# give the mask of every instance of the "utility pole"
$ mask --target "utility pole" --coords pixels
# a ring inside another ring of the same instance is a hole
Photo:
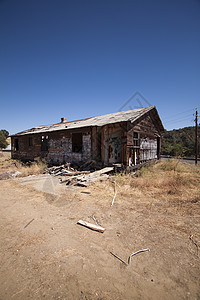
[[[195,150],[196,148],[195,155],[195,165],[197,165],[198,157],[198,119],[199,115],[198,117],[198,112],[196,108],[195,121]]]

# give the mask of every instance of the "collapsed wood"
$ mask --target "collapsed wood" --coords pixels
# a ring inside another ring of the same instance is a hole
[[[102,167],[102,163],[99,163],[93,160],[91,160],[85,163],[80,166],[77,165],[75,169],[71,167],[70,163],[66,163],[62,165],[58,166],[55,166],[47,168],[46,171],[47,172],[52,175],[58,176],[60,175],[67,176],[69,173],[69,175],[88,174],[91,172],[93,172],[96,170],[100,170],[101,172]]]
[[[63,170],[63,171],[56,173],[55,176],[60,176],[58,175],[65,176],[73,176],[85,174],[90,174],[90,171],[73,171]]]
[[[131,254],[128,259],[128,263],[127,263],[122,259],[118,256],[112,252],[110,252],[111,254],[122,262],[126,265],[128,265],[126,266],[130,265],[131,261],[131,257],[135,255],[143,252],[150,251],[150,250],[148,247],[147,249],[143,249],[138,251]]]
[[[46,170],[49,174],[54,175],[58,175],[59,172],[61,174],[67,172],[74,171],[74,169],[70,167],[70,164],[68,163],[60,166],[55,166],[47,168]]]
[[[78,224],[89,228],[93,230],[98,231],[102,233],[105,231],[105,228],[102,227],[98,225],[92,224],[82,220],[80,220],[76,223]]]
[[[109,173],[113,172],[114,168],[115,167],[106,167],[97,171],[92,172],[88,170],[80,170],[78,171],[72,168],[71,168],[69,163],[59,166],[54,166],[47,169],[45,170],[51,175],[56,176],[60,176],[61,183],[65,183],[67,185],[71,185],[83,187],[87,187],[87,184],[94,181],[101,180],[101,181],[105,180],[109,177]]]
[[[107,167],[100,170],[93,172],[84,171],[80,172],[75,172],[72,174],[71,172],[71,176],[65,176],[68,177],[64,180],[62,179],[61,183],[65,183],[67,185],[73,185],[77,186],[86,187],[88,183],[93,182],[100,180],[102,181],[107,179],[109,176],[108,174],[112,172],[114,168],[112,167]],[[77,174],[78,173],[80,174]]]
[[[78,182],[73,185],[77,186],[82,187],[86,187],[88,186],[84,183]]]
[[[78,169],[81,171],[93,171],[97,170],[102,169],[102,162],[98,162],[94,160],[90,160],[86,162],[81,165]]]

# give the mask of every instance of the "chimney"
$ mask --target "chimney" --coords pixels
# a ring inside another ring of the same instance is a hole
[[[65,123],[67,121],[66,118],[62,117],[61,119],[61,123]]]

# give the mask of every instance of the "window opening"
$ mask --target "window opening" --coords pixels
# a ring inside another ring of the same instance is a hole
[[[133,145],[136,147],[140,146],[139,145],[139,136],[138,132],[134,132],[133,137]]]
[[[15,139],[14,142],[14,150],[17,151],[19,150],[19,144],[18,139]]]
[[[33,144],[32,137],[29,137],[29,147],[33,146]]]
[[[48,136],[42,136],[41,141],[41,150],[44,151],[48,151]]]
[[[72,152],[78,153],[82,153],[83,144],[82,143],[82,133],[73,133],[72,136]]]

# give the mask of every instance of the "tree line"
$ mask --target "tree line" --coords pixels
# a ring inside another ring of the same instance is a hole
[[[162,136],[162,140],[161,153],[163,155],[177,156],[186,157],[194,157],[195,155],[195,128],[196,127],[192,126],[191,127],[187,127],[179,129],[175,129],[170,131],[165,131]],[[200,140],[198,143],[198,148],[200,151]]]
[[[9,132],[7,130],[3,129],[1,130],[0,131],[0,149],[4,149],[8,146],[7,139],[9,135]]]
[[[195,127],[191,126],[192,127],[187,127],[179,129],[175,129],[170,131],[165,131],[162,135],[162,141],[161,154],[164,155],[176,156],[187,157],[194,157],[195,155]],[[1,130],[0,131],[0,149],[4,149],[8,146],[7,139],[9,135],[8,131],[4,129],[3,129]],[[200,153],[200,140],[199,138],[198,147]]]

